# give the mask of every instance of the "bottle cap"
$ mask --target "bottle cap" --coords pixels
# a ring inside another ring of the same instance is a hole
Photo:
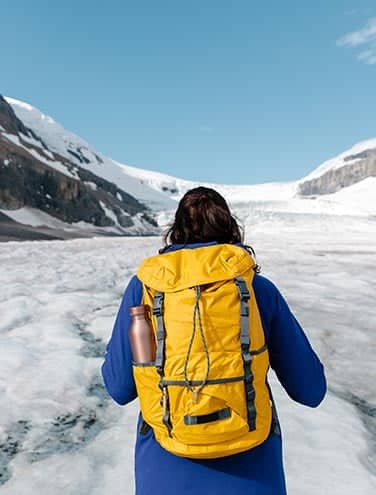
[[[131,316],[143,315],[147,313],[148,311],[148,306],[146,305],[141,305],[137,306],[134,306],[129,308],[129,312]]]

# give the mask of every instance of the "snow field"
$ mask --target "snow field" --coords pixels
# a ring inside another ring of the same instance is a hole
[[[124,407],[116,405],[104,391],[100,375],[104,352],[125,286],[143,257],[156,253],[161,244],[160,238],[101,238],[66,241],[8,243],[0,246],[1,285],[0,308],[3,317],[0,322],[0,443],[7,448],[0,449],[0,495],[47,493],[51,495],[74,495],[133,494],[133,452],[138,405],[136,401]],[[374,378],[376,374],[374,329],[375,315],[374,302],[375,284],[376,224],[370,220],[344,217],[340,223],[331,217],[288,216],[253,217],[249,214],[244,220],[248,241],[256,250],[264,274],[279,287],[325,365],[330,391],[323,404],[314,410],[293,403],[272,376],[272,384],[283,430],[286,474],[290,495],[372,495],[376,489],[374,439],[368,426],[375,419],[364,413],[366,406],[375,403]],[[171,217],[165,213],[164,222]]]

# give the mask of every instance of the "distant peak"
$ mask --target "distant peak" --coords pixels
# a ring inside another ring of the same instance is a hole
[[[21,107],[25,109],[26,110],[31,111],[35,110],[35,108],[29,104],[25,102],[15,99],[11,97],[5,96],[4,99],[11,105],[16,105]]]

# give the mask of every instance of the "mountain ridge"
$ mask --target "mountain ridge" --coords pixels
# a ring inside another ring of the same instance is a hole
[[[178,200],[188,189],[200,185],[216,188],[234,206],[267,209],[271,211],[359,214],[376,214],[376,210],[364,201],[359,201],[359,194],[369,196],[368,192],[375,189],[376,183],[371,179],[376,177],[376,139],[358,143],[343,153],[325,162],[305,177],[296,181],[246,185],[234,185],[203,183],[186,180],[159,172],[150,171],[123,164],[102,155],[84,140],[64,128],[52,118],[27,103],[7,97],[0,97],[0,211],[17,222],[24,222],[39,211],[44,212],[43,221],[50,215],[49,224],[53,225],[56,219],[62,220],[62,229],[73,231],[77,225],[82,234],[94,229],[95,235],[154,235],[160,232],[155,220],[155,213],[175,209]],[[18,213],[26,207],[24,218]]]
[[[7,101],[0,96],[0,204],[3,214],[25,207],[37,209],[50,215],[73,227],[75,223],[79,229],[91,229],[97,234],[107,227],[103,234],[156,234],[159,230],[150,209],[135,198],[112,182],[108,181],[82,166],[83,158],[76,153],[75,161],[59,154],[57,150],[49,147],[41,136],[19,119]]]

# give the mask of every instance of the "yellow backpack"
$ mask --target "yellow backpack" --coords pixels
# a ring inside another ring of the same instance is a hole
[[[228,244],[221,244],[192,249],[183,249],[147,258],[140,266],[137,275],[143,284],[143,303],[152,307],[152,323],[157,346],[155,363],[132,364],[143,420],[153,428],[156,439],[165,449],[176,455],[192,458],[212,458],[223,457],[247,450],[262,443],[270,433],[273,421],[277,425],[275,409],[267,382],[269,363],[268,351],[252,284],[256,262],[244,248]]]

